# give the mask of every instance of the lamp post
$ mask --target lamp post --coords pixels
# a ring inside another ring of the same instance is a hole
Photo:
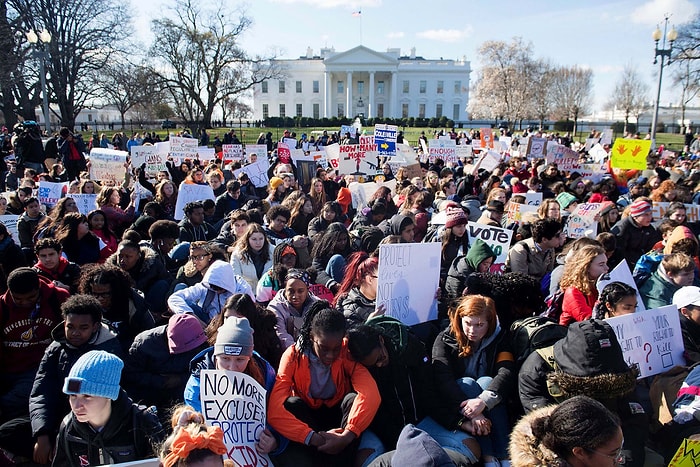
[[[43,99],[43,109],[45,129],[46,133],[50,135],[50,120],[48,96],[46,81],[45,62],[47,55],[46,45],[50,43],[52,38],[50,33],[45,28],[38,34],[33,30],[29,30],[26,34],[27,41],[35,47],[34,56],[39,59],[40,67],[40,77]]]
[[[663,71],[665,64],[671,64],[671,55],[673,46],[673,42],[677,39],[677,31],[673,27],[667,32],[669,18],[667,15],[664,19],[664,28],[663,35],[658,26],[651,36],[655,42],[655,58],[653,64],[657,63],[657,58],[661,56],[657,92],[652,123],[651,134],[651,147],[656,149],[656,144],[655,140],[656,136],[662,81]],[[659,41],[663,38],[662,48],[659,48]],[[667,39],[670,47],[666,48]],[[663,58],[668,57],[666,61]]]

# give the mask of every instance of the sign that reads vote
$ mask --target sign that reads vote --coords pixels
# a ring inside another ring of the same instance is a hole
[[[398,127],[394,125],[377,124],[379,125],[375,125],[374,134],[374,142],[377,147],[377,152],[380,157],[393,157],[396,153],[396,144]]]
[[[638,312],[606,319],[616,335],[626,361],[630,364],[638,365],[640,372],[639,379],[665,372],[676,365],[685,365],[683,340],[681,334],[679,315],[676,305],[668,305],[660,308]]]
[[[651,145],[651,140],[627,139],[620,138],[616,139],[611,152],[611,166],[615,168],[645,170],[647,167],[647,158]]]
[[[383,308],[385,315],[394,317],[409,326],[432,320],[437,318],[437,302],[434,297],[439,285],[441,243],[401,243],[401,244],[380,245],[376,305],[377,309]]]
[[[255,467],[265,467],[273,465],[267,455],[260,455],[255,448],[255,444],[259,441],[261,432],[265,429],[266,419],[266,390],[253,378],[244,373],[222,370],[202,370],[200,376],[201,385],[200,390],[201,407],[207,425],[220,427],[224,434],[224,441],[227,451],[226,456],[235,462],[235,465]]]
[[[509,229],[485,225],[472,222],[468,222],[467,232],[470,245],[474,245],[475,239],[480,239],[486,243],[496,254],[496,258],[491,267],[490,272],[500,274],[505,271],[505,264],[510,244],[513,231]]]

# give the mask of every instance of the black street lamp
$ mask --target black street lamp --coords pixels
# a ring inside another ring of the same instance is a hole
[[[653,150],[656,146],[656,137],[662,82],[663,71],[665,64],[671,64],[671,55],[674,41],[677,39],[678,32],[673,27],[667,32],[669,16],[664,17],[664,29],[663,34],[657,25],[656,30],[652,33],[652,37],[655,42],[655,54],[654,65],[658,62],[657,58],[661,56],[657,93],[654,109],[651,132],[651,146]],[[662,48],[659,48],[659,41],[663,38]],[[670,47],[666,48],[667,39]],[[667,60],[663,59],[667,56]]]
[[[50,135],[50,120],[48,96],[46,82],[45,61],[48,56],[47,46],[51,41],[52,38],[50,33],[44,28],[38,35],[33,29],[25,33],[27,40],[34,48],[34,56],[39,59],[40,67],[40,77],[43,99],[43,104],[44,124],[46,133]]]

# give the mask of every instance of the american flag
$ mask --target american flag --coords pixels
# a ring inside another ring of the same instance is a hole
[[[361,10],[356,11],[352,12],[352,16],[354,17],[358,17],[361,16]]]

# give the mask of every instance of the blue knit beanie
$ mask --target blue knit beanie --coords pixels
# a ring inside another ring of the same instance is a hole
[[[117,400],[120,390],[120,382],[121,374],[124,364],[121,359],[115,355],[105,351],[98,351],[94,350],[86,353],[79,358],[71,368],[69,374],[65,379],[63,390],[64,394],[75,395],[81,394]]]

